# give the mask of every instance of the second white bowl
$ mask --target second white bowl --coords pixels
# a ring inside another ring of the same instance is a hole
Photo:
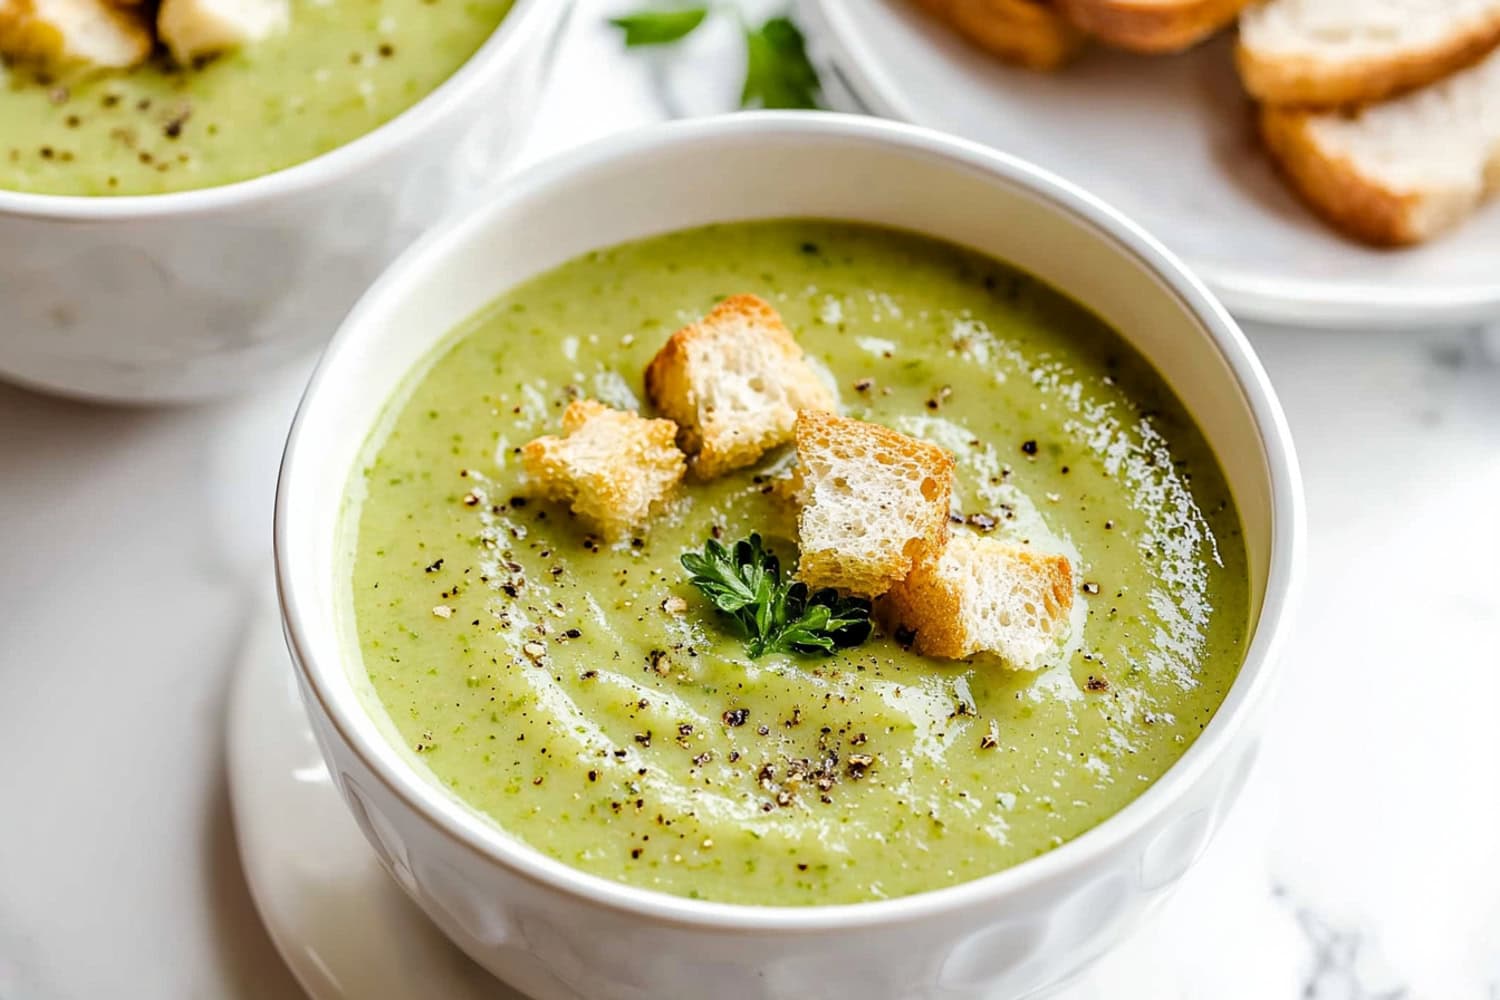
[[[276,173],[216,188],[134,197],[72,197],[0,192],[0,376],[49,391],[105,401],[146,403],[194,400],[247,388],[272,368],[315,350],[377,274],[425,228],[490,182],[527,132],[570,0],[520,0],[484,46],[450,79],[396,119],[338,149]]]

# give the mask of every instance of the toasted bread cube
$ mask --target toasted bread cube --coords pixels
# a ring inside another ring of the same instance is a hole
[[[914,631],[913,646],[922,655],[961,660],[982,653],[995,654],[1013,669],[1034,670],[1045,665],[1067,626],[1074,591],[1071,565],[1064,556],[1039,553],[1020,545],[963,531],[954,533],[941,550],[921,560],[910,575],[887,593],[881,603],[880,616],[892,630],[903,628]]]
[[[0,0],[0,55],[54,65],[81,65],[105,68],[126,68],[143,62],[151,52],[153,36],[138,10],[122,8],[102,0]]]
[[[189,65],[196,59],[259,41],[285,30],[290,22],[290,0],[162,0],[157,19],[158,34],[180,64]]]
[[[947,536],[954,468],[953,456],[939,447],[884,427],[815,410],[799,412],[795,427],[798,464],[800,562],[797,575],[812,588],[832,587],[861,596],[876,597],[907,576],[923,553],[941,547]]]
[[[773,307],[754,295],[737,295],[723,301],[701,320],[676,331],[652,360],[645,373],[646,394],[658,411],[681,425],[680,444],[691,457],[694,474],[705,480],[753,463],[768,450],[791,439],[798,409],[835,409],[835,395],[805,360],[804,353]]]
[[[575,513],[607,539],[614,539],[643,526],[654,509],[673,493],[685,475],[685,458],[675,445],[677,425],[668,419],[647,419],[631,412],[616,410],[591,399],[571,402],[563,413],[564,436],[545,436],[529,442],[521,449],[524,468],[541,497],[569,504]]]

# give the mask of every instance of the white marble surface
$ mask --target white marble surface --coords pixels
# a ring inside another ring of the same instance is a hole
[[[1500,728],[1493,717],[1500,662],[1500,355],[1476,332],[1352,335],[1251,330],[1284,399],[1306,470],[1312,539],[1310,588],[1262,762],[1234,819],[1158,918],[1066,995],[1075,999],[1500,1000]],[[89,408],[0,387],[0,894],[0,999],[295,997],[298,993],[256,920],[238,864],[223,784],[222,731],[227,674],[252,604],[266,584],[271,493],[280,444],[306,371],[305,363],[256,396],[194,409],[136,412]],[[530,156],[661,116],[661,82],[689,112],[732,105],[737,87],[730,39],[710,33],[673,65],[623,56],[598,22],[601,3],[585,0]]]

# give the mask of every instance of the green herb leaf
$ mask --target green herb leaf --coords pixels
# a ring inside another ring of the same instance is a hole
[[[668,44],[681,40],[696,29],[705,19],[709,11],[707,4],[685,8],[665,10],[643,10],[613,18],[609,22],[625,32],[624,44],[628,47]]]
[[[814,109],[819,107],[819,78],[807,55],[804,37],[796,25],[787,17],[776,17],[767,21],[758,29],[746,27],[747,71],[741,97],[741,106],[747,108],[784,109]]]
[[[688,552],[681,559],[693,585],[730,621],[745,643],[752,660],[768,652],[811,654],[829,653],[865,642],[871,632],[870,603],[860,598],[842,597],[830,588],[810,594],[804,582],[782,583],[778,558],[766,548],[757,533],[727,549],[716,540],[708,539],[702,553]]]

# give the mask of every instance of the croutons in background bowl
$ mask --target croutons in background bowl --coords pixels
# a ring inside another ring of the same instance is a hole
[[[116,197],[55,196],[0,190],[0,377],[49,391],[104,401],[149,403],[197,400],[252,387],[257,377],[318,347],[380,270],[433,221],[476,193],[519,146],[536,108],[559,33],[572,7],[568,0],[519,0],[495,32],[456,74],[392,121],[330,152],[277,172],[224,186],[166,194]]]
[[[1195,861],[1242,787],[1257,747],[1301,559],[1303,519],[1299,479],[1287,428],[1261,367],[1239,329],[1197,280],[1148,236],[1107,206],[1059,179],[992,150],[910,126],[836,115],[765,113],[680,123],[613,138],[528,170],[473,214],[420,240],[369,292],[339,330],[315,375],[291,433],[278,493],[275,538],[281,604],[289,644],[322,753],[348,805],[388,871],[446,934],[487,969],[537,998],[780,1000],[858,996],[866,1000],[1023,996],[1068,977],[1111,946]],[[1161,780],[1105,823],[1037,859],[972,882],[895,900],[797,909],[712,903],[654,893],[585,874],[529,848],[459,801],[398,751],[360,662],[346,609],[348,556],[340,541],[344,494],[370,430],[402,380],[451,329],[511,286],[593,249],[713,221],[817,216],[905,228],[973,247],[1033,273],[1097,311],[1162,372],[1203,430],[1221,461],[1242,515],[1251,576],[1253,637],[1239,678],[1202,736]]]

